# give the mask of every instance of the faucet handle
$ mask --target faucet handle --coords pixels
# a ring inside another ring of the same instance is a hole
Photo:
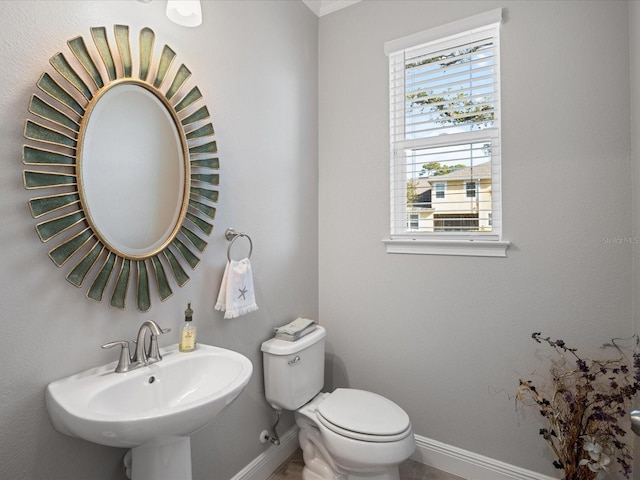
[[[118,346],[122,346],[120,353],[119,359],[115,371],[117,373],[125,372],[129,370],[130,366],[130,362],[129,343],[126,341],[115,341],[102,345],[101,348],[106,349]]]
[[[158,344],[157,335],[152,334],[150,340],[149,348],[147,354],[147,358],[150,363],[154,363],[163,359],[160,353]],[[161,328],[159,333],[164,334],[170,332],[172,328],[167,328],[163,329]]]

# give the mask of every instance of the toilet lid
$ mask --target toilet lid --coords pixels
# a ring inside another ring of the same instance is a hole
[[[342,429],[363,434],[385,436],[396,435],[406,432],[410,425],[410,421],[406,412],[395,403],[380,395],[366,391],[354,389],[337,389],[318,405],[317,411],[324,419]]]

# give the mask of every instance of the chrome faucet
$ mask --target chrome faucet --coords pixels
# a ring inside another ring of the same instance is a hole
[[[151,320],[147,320],[141,326],[138,332],[137,338],[134,342],[136,343],[136,350],[134,356],[130,359],[129,352],[129,341],[117,341],[108,343],[102,346],[103,349],[121,346],[121,350],[118,363],[115,370],[116,373],[122,373],[134,370],[140,367],[149,365],[158,362],[162,360],[158,345],[158,336],[171,330],[170,328],[166,329],[162,329],[158,324]],[[149,348],[145,351],[147,332],[150,332]]]
[[[138,363],[142,365],[146,365],[158,362],[162,359],[158,348],[157,337],[163,333],[163,331],[153,320],[146,320],[141,326],[138,332],[136,343],[136,351],[134,356],[132,359],[132,363]],[[148,330],[151,334],[150,337],[149,348],[145,352],[146,336]]]

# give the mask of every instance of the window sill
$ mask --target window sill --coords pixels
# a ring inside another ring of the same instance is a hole
[[[506,257],[506,251],[511,242],[506,241],[484,240],[456,240],[412,239],[386,239],[382,241],[385,243],[387,253],[396,254],[413,254],[436,255],[471,256],[496,257]]]

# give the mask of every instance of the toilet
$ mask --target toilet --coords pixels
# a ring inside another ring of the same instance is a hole
[[[330,393],[323,393],[324,377],[324,349],[326,330],[318,325],[315,330],[294,342],[273,338],[262,343],[266,399],[274,409],[294,411],[296,422],[300,429],[299,440],[304,459],[303,480],[399,480],[399,464],[408,459],[415,449],[415,441],[409,417],[403,409],[389,399],[374,393],[357,389],[339,388]]]

